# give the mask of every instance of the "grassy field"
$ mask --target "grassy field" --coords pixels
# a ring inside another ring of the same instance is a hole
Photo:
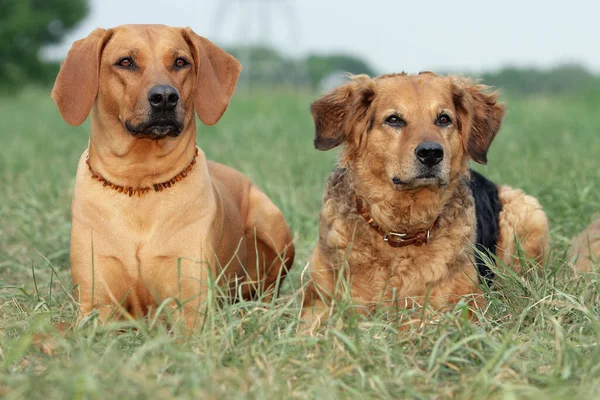
[[[509,399],[600,398],[600,275],[575,277],[563,262],[570,238],[587,224],[593,212],[600,211],[600,132],[598,125],[600,97],[554,97],[504,98],[509,108],[505,123],[489,155],[489,166],[477,168],[495,181],[520,187],[539,198],[549,216],[554,250],[546,269],[521,279],[500,272],[496,285],[488,295],[489,307],[477,313],[476,322],[465,321],[462,304],[454,312],[439,316],[439,322],[399,333],[390,317],[377,314],[361,321],[355,317],[341,318],[347,304],[341,304],[323,334],[313,337],[297,334],[299,305],[293,295],[317,236],[317,222],[325,180],[335,161],[336,152],[321,153],[312,148],[313,128],[308,106],[314,95],[287,93],[237,94],[225,117],[213,128],[200,127],[198,142],[210,158],[229,164],[250,176],[283,210],[296,238],[297,254],[294,270],[285,283],[283,296],[274,304],[240,303],[210,310],[208,327],[191,338],[167,331],[165,325],[139,321],[101,326],[93,323],[55,335],[54,322],[74,320],[76,307],[69,297],[70,282],[68,257],[71,195],[77,159],[87,144],[88,124],[74,129],[62,121],[47,90],[33,88],[16,97],[0,97],[0,363],[0,397],[7,398],[308,398],[504,398]],[[52,350],[40,343],[39,334],[54,336]]]

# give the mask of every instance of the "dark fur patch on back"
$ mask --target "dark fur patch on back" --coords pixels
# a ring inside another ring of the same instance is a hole
[[[475,203],[476,221],[477,234],[476,243],[476,249],[482,252],[495,255],[499,230],[498,221],[502,205],[498,196],[498,188],[494,183],[475,171],[471,170],[471,178],[469,185],[472,191]],[[490,284],[494,277],[493,272],[476,252],[475,257],[476,263],[480,276]]]

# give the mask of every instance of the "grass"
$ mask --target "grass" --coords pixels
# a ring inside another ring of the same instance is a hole
[[[488,295],[488,308],[477,313],[475,322],[464,319],[465,304],[459,304],[453,312],[438,316],[438,322],[403,332],[397,331],[393,316],[380,312],[366,319],[345,315],[348,303],[340,304],[323,334],[312,337],[297,334],[299,305],[293,295],[317,236],[317,222],[325,180],[335,161],[336,152],[320,153],[312,148],[311,94],[282,92],[237,95],[225,117],[213,128],[200,127],[198,142],[209,157],[244,171],[282,208],[295,234],[298,258],[280,299],[272,304],[242,303],[209,310],[209,327],[189,338],[177,332],[169,333],[164,324],[136,321],[99,325],[93,320],[81,329],[70,328],[59,335],[53,327],[58,321],[74,322],[76,307],[71,299],[68,255],[71,193],[77,160],[87,143],[88,125],[71,129],[60,118],[47,90],[31,89],[16,97],[0,97],[0,143],[0,397],[7,398],[358,398],[514,398],[525,399],[592,398],[600,396],[600,305],[600,278],[596,273],[578,277],[571,275],[563,260],[570,238],[587,224],[594,211],[600,210],[600,138],[597,121],[599,98],[553,97],[505,98],[509,110],[502,129],[489,154],[489,166],[477,168],[495,181],[519,187],[539,198],[551,221],[553,254],[544,271],[530,271],[524,280],[498,270],[497,284]]]

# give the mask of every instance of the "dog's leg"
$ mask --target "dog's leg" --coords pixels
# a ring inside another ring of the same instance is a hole
[[[126,276],[121,275],[124,268],[119,261],[111,257],[95,256],[93,262],[91,257],[84,262],[72,254],[71,263],[73,282],[75,286],[75,298],[79,303],[79,311],[78,322],[81,322],[97,309],[99,322],[104,322],[122,317],[129,312],[132,298],[136,295]]]
[[[168,257],[157,259],[154,265],[145,269],[152,272],[144,278],[153,296],[155,304],[160,304],[168,299],[172,299],[169,306],[170,311],[174,311],[174,318],[182,318],[190,329],[200,327],[204,322],[205,317],[215,304],[219,295],[219,287],[216,274],[216,262],[214,257],[203,256],[193,259]],[[205,244],[202,249],[212,248]]]
[[[328,320],[331,309],[324,301],[325,299],[322,293],[318,292],[313,281],[312,281],[302,290],[303,302],[303,306],[301,314],[302,325],[300,327],[300,332],[303,334],[310,334],[319,328]]]
[[[308,284],[302,288],[302,308],[301,317],[303,324],[300,330],[304,333],[309,333],[317,329],[328,320],[331,310],[330,306],[332,299],[335,295],[335,283],[334,272],[328,265],[326,260],[322,255],[319,245],[317,243],[309,262],[309,269]]]
[[[516,252],[516,243],[519,243],[526,256],[541,262],[548,249],[548,221],[546,215],[538,201],[533,197],[526,194],[520,190],[502,185],[499,189],[499,198],[502,204],[502,209],[499,216],[499,234],[497,244],[497,254],[499,258],[520,273],[520,264]]]
[[[272,203],[270,199],[254,185],[250,189],[248,204],[248,213],[246,223],[246,237],[247,253],[246,274],[243,291],[244,298],[253,297],[257,292],[267,294],[267,298],[262,299],[268,301],[269,297],[277,294],[272,291],[278,287],[278,279],[281,283],[294,262],[294,247],[290,230],[280,210]]]

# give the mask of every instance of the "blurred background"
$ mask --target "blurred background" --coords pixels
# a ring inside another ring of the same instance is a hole
[[[562,2],[509,0],[492,3],[470,0],[451,2],[432,0],[427,2],[391,0],[192,0],[0,0],[0,91],[14,91],[28,85],[51,85],[60,64],[73,41],[86,36],[96,27],[108,28],[125,23],[161,23],[174,26],[189,26],[228,50],[242,62],[244,69],[240,83],[240,91],[257,86],[274,85],[321,90],[339,84],[345,72],[375,74],[390,72],[432,70],[438,72],[459,72],[481,77],[488,83],[516,93],[543,93],[584,92],[600,88],[600,53],[596,50],[600,31],[596,20],[600,5],[587,1]]]

